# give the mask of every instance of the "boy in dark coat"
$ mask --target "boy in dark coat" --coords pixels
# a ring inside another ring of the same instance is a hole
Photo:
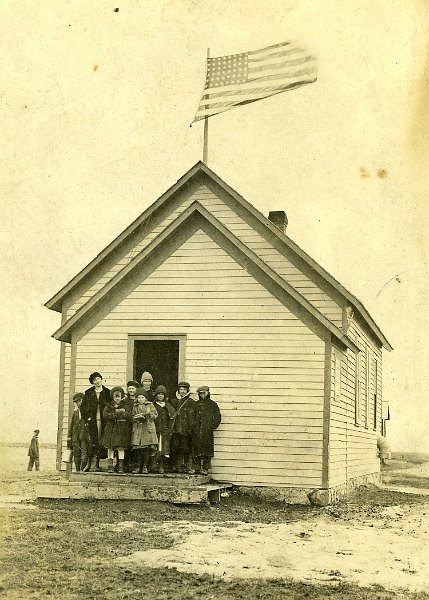
[[[93,457],[95,454],[96,460],[95,471],[101,471],[99,463],[102,451],[100,443],[104,428],[104,420],[103,415],[104,409],[110,398],[110,390],[102,384],[102,375],[98,372],[94,372],[88,377],[92,387],[86,390],[84,400],[81,407],[81,412],[83,417],[88,423],[91,445],[89,450],[88,461],[84,470],[89,471],[91,467]]]
[[[179,382],[176,397],[171,400],[171,403],[176,412],[174,419],[172,430],[171,444],[172,472],[193,472],[193,459],[192,452],[196,413],[196,403],[192,397],[190,391],[190,385],[186,382]]]
[[[221,422],[221,414],[217,403],[211,400],[209,387],[202,386],[197,389],[199,399],[196,403],[196,415],[194,445],[195,455],[199,464],[199,470],[202,474],[207,475],[211,465],[211,459],[214,455],[214,437],[213,433],[219,426]]]
[[[40,430],[36,429],[30,443],[30,446],[28,451],[29,461],[28,467],[28,471],[32,471],[33,465],[35,466],[35,470],[39,472],[39,446],[38,439],[39,431]]]
[[[90,440],[88,426],[81,414],[81,406],[84,399],[84,393],[77,393],[73,395],[74,411],[70,422],[68,434],[67,445],[68,449],[73,451],[73,455],[76,471],[79,471],[85,467],[87,463],[90,444]]]
[[[168,400],[166,387],[160,384],[155,391],[155,400],[154,405],[158,414],[157,418],[155,420],[156,431],[158,439],[158,451],[156,457],[156,463],[160,474],[164,474],[164,460],[170,456],[170,442],[173,419],[176,414],[175,410]]]

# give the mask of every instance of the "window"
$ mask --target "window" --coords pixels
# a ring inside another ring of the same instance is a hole
[[[373,426],[374,430],[377,430],[377,414],[378,392],[378,362],[375,358],[373,362],[374,368],[374,378],[373,401],[373,412],[374,410],[373,419]]]
[[[355,424],[359,424],[361,420],[362,405],[361,399],[361,395],[362,391],[361,387],[361,358],[362,360],[361,351],[356,355],[355,370]]]
[[[369,426],[370,396],[370,353],[369,348],[365,345],[365,427],[368,428]]]

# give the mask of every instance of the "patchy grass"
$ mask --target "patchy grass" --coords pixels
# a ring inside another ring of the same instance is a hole
[[[410,595],[406,593],[399,595],[385,590],[379,586],[364,588],[335,581],[329,585],[314,585],[282,580],[237,580],[227,581],[206,575],[185,574],[169,568],[152,569],[137,567],[120,568],[114,560],[108,561],[109,557],[123,556],[137,550],[169,547],[173,541],[153,527],[148,527],[143,515],[138,527],[128,530],[126,522],[120,524],[100,522],[103,509],[87,512],[82,504],[79,511],[42,509],[36,513],[25,511],[2,511],[1,531],[6,532],[3,545],[0,594],[9,600],[40,599],[49,597],[57,600],[93,599],[117,600],[121,599],[170,600],[245,600],[255,599],[272,600],[326,599],[339,600],[390,600],[394,598],[414,598],[418,600],[427,600],[429,596],[424,593]]]
[[[382,470],[383,474],[383,481],[387,484],[398,486],[403,486],[412,487],[420,489],[429,489],[429,466],[428,455],[413,453],[408,454],[398,454],[384,466]]]
[[[101,599],[112,600],[140,598],[161,600],[206,599],[236,600],[241,599],[290,600],[294,599],[373,600],[389,600],[395,598],[429,599],[428,594],[395,594],[377,586],[365,588],[343,583],[335,576],[329,585],[312,585],[294,581],[276,580],[239,580],[227,581],[206,575],[185,574],[169,568],[120,567],[114,559],[137,551],[169,547],[175,542],[156,524],[165,520],[216,521],[218,525],[231,520],[247,522],[288,522],[315,518],[322,513],[346,520],[368,516],[373,517],[386,506],[415,504],[422,500],[417,496],[383,491],[371,486],[362,489],[346,501],[324,509],[264,502],[235,492],[215,509],[202,506],[177,506],[156,502],[118,501],[39,501],[37,511],[11,510],[0,510],[1,553],[0,596],[12,600],[52,598],[65,600],[84,599]]]
[[[303,599],[332,600],[381,600],[402,599],[429,600],[428,593],[391,592],[378,585],[364,588],[341,581],[341,572],[332,570],[328,574],[332,581],[328,584],[313,584],[277,579],[226,580],[206,575],[189,574],[163,567],[152,569],[142,566],[121,567],[115,559],[137,551],[170,548],[176,541],[156,524],[168,521],[215,522],[217,527],[231,527],[230,520],[251,523],[277,523],[310,522],[324,515],[336,520],[363,522],[372,519],[387,519],[382,510],[389,507],[425,505],[428,501],[427,497],[385,490],[367,485],[335,505],[320,509],[307,506],[293,506],[280,502],[269,502],[245,495],[235,490],[217,506],[180,506],[157,502],[129,501],[69,501],[41,500],[37,502],[37,510],[0,509],[0,597],[9,600],[46,599],[71,600],[84,599],[118,600],[122,599],[169,600],[299,600]],[[393,459],[382,471],[387,475],[414,487],[429,487],[423,477],[417,477],[409,470],[428,461],[425,457],[413,456]],[[31,492],[31,480],[23,473],[20,480],[11,475],[3,481],[4,493]]]

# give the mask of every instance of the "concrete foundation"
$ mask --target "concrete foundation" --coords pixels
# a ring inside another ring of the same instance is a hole
[[[324,506],[335,503],[352,492],[359,487],[366,484],[371,484],[380,485],[381,481],[381,473],[377,472],[350,479],[342,484],[327,489],[317,488],[312,489],[292,488],[285,488],[238,486],[238,488],[241,492],[263,500],[284,502],[288,504],[297,504],[319,506]]]
[[[40,481],[36,486],[36,494],[38,498],[55,499],[69,499],[154,500],[182,504],[220,503],[221,492],[231,486],[227,484],[218,484],[214,482],[209,482],[209,477],[185,475],[138,475],[97,473],[91,472],[89,473],[72,473],[69,478],[64,477],[58,482]]]

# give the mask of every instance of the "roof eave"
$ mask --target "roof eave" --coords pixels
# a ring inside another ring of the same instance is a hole
[[[176,192],[201,170],[204,165],[200,160],[180,178],[140,215],[89,263],[51,298],[43,305],[47,308],[58,312],[62,312],[62,304],[64,299],[84,277],[90,273],[109,254],[121,243],[127,239],[134,231],[138,227],[142,224],[154,213],[157,208]]]
[[[140,253],[96,294],[53,334],[54,338],[60,341],[70,342],[71,333],[79,321],[96,308],[98,303],[101,303],[106,296],[141,264],[145,260],[156,251],[159,246],[173,234],[192,216],[197,213],[215,228],[231,243],[242,253],[259,269],[263,272],[277,285],[283,288],[283,290],[309,314],[321,324],[325,331],[329,333],[354,352],[359,352],[359,348],[335,325],[326,318],[297,291],[285,281],[242,242],[224,226],[198,202],[194,202]]]

